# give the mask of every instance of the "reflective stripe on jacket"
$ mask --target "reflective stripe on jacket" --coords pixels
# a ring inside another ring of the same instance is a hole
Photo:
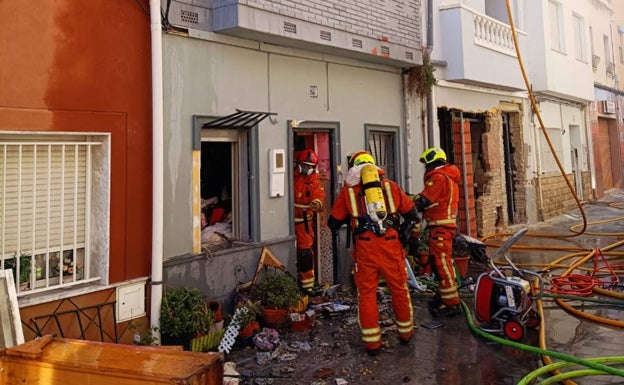
[[[449,164],[445,165],[429,171],[425,175],[425,186],[420,195],[424,197],[432,203],[424,209],[423,216],[429,226],[441,226],[452,227],[456,226],[459,196],[459,188],[458,184],[461,179],[460,171],[456,166]]]

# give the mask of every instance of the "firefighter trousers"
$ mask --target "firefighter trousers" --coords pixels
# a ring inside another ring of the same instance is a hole
[[[297,270],[299,281],[300,287],[305,290],[313,289],[315,282],[315,275],[314,254],[311,248],[307,248],[305,249],[297,249]]]
[[[439,294],[443,303],[450,306],[458,305],[460,302],[456,277],[452,257],[453,238],[456,232],[455,228],[439,226],[429,228],[429,250],[430,256],[433,260],[431,262],[439,279],[439,284],[438,288]]]
[[[410,295],[407,285],[407,274],[404,260],[405,252],[395,232],[385,236],[378,237],[368,231],[355,237],[355,245],[353,253],[354,263],[354,278],[358,293],[358,315],[364,346],[368,349],[377,350],[381,345],[381,329],[379,325],[379,318],[377,300],[377,290],[380,274],[384,277],[392,298],[392,306],[396,320],[397,330],[400,338],[409,339],[413,334],[413,312]]]

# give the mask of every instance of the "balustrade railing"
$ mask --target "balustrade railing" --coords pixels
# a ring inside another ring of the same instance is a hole
[[[490,17],[473,13],[474,43],[509,55],[516,56],[511,27]]]

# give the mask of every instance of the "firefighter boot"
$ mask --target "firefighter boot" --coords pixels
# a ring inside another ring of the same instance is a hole
[[[404,337],[399,337],[399,343],[402,345],[409,345],[411,341],[412,337],[410,336],[411,337],[402,338]]]
[[[462,310],[459,304],[457,305],[449,305],[441,303],[436,306],[429,306],[429,310],[432,316],[436,318],[443,317],[451,318],[456,316],[460,314]]]
[[[368,349],[367,347],[366,351],[369,356],[375,356],[379,355],[381,349],[380,348],[372,349]]]
[[[428,305],[429,312],[433,314],[433,311],[442,305],[442,303],[441,296],[438,294],[436,294],[432,299],[428,301],[427,305]]]

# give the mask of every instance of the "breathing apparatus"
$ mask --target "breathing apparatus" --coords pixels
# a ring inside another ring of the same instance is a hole
[[[361,168],[362,185],[365,196],[366,209],[370,219],[378,225],[380,234],[384,234],[385,230],[383,226],[383,220],[387,217],[387,212],[381,183],[376,165],[368,164]]]
[[[297,164],[298,170],[301,175],[307,175],[307,176],[311,175],[315,172],[318,161],[318,156],[313,150],[309,149],[305,149],[297,154]]]
[[[360,171],[362,189],[364,193],[366,210],[374,228],[376,234],[381,235],[385,234],[386,229],[384,228],[383,223],[387,216],[387,211],[379,173],[374,161],[372,155],[364,151],[354,154],[349,161],[355,166],[363,165]]]

